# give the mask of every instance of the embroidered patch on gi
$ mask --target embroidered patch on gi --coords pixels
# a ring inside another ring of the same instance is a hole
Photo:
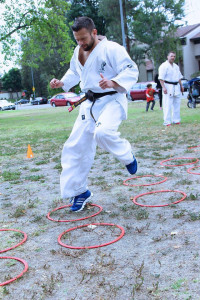
[[[133,68],[133,66],[134,65],[130,64],[126,66],[129,68]]]
[[[101,125],[101,122],[97,122],[96,124],[96,128],[97,127]]]
[[[82,117],[82,120],[85,120],[85,115],[80,116]]]
[[[105,71],[106,62],[104,60],[101,64],[101,66],[99,70],[100,73],[106,72]]]

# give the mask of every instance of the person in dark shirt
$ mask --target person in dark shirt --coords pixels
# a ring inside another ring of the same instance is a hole
[[[162,109],[162,87],[158,78],[158,73],[157,75],[156,73],[155,78],[154,80],[157,85],[156,86],[157,91],[158,89],[158,93],[159,99],[160,109]]]

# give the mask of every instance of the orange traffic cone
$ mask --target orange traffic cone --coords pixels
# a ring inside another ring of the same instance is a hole
[[[33,158],[34,157],[30,144],[28,144],[27,157],[28,158]]]

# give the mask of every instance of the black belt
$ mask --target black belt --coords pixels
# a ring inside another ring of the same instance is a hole
[[[164,82],[169,84],[176,85],[180,82],[172,82],[165,80],[164,81]]]
[[[86,92],[84,97],[83,97],[72,105],[71,106],[68,110],[70,112],[79,105],[86,100],[91,100],[89,101],[93,102],[91,107],[90,110],[91,115],[95,122],[96,122],[96,121],[92,113],[92,108],[96,100],[100,98],[108,95],[112,95],[117,93],[117,91],[113,91],[102,93],[95,93],[89,90],[90,91]]]
[[[102,93],[95,93],[89,90],[90,91],[86,92],[86,95],[87,99],[93,102],[100,98],[108,95],[112,95],[117,93],[117,91],[113,91]]]

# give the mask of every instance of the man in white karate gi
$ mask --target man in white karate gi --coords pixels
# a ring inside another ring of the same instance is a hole
[[[99,40],[93,20],[87,17],[79,17],[75,21],[72,27],[74,37],[78,45],[75,49],[71,60],[69,69],[61,80],[53,78],[50,83],[51,88],[57,88],[62,87],[66,92],[79,83],[82,91],[86,93],[94,92],[92,97],[81,104],[78,117],[75,123],[70,136],[64,145],[61,159],[62,167],[62,171],[60,179],[61,195],[64,198],[71,198],[72,205],[70,210],[75,211],[81,211],[91,196],[91,192],[88,190],[87,181],[88,175],[94,160],[97,145],[109,152],[127,167],[130,174],[136,173],[137,169],[137,161],[133,155],[130,143],[127,140],[120,138],[120,133],[117,131],[121,121],[127,118],[127,105],[126,92],[137,82],[138,76],[138,68],[126,52],[125,48],[114,42],[108,41],[105,36],[102,40]],[[96,101],[92,101],[95,97]]]
[[[185,92],[181,82],[181,78],[183,78],[178,65],[174,63],[176,56],[175,52],[171,51],[168,53],[167,60],[159,66],[159,79],[162,87],[163,97],[163,105],[164,125],[169,126],[173,123],[176,124],[180,124],[180,119],[181,121],[180,114],[181,92]]]

